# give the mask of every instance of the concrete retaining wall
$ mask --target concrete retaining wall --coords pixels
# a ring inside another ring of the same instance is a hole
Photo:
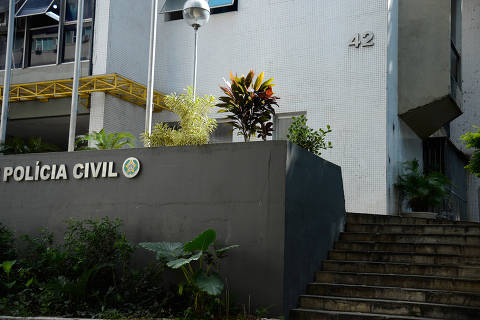
[[[219,244],[239,244],[240,248],[233,250],[223,265],[222,272],[229,277],[230,289],[237,303],[247,304],[250,296],[253,307],[270,307],[272,312],[279,314],[296,305],[299,294],[305,291],[307,283],[311,281],[343,225],[345,211],[341,171],[339,167],[313,155],[301,148],[283,141],[210,145],[196,147],[177,147],[28,155],[0,156],[0,221],[13,228],[19,234],[34,234],[42,227],[46,227],[60,238],[65,228],[63,221],[71,217],[79,218],[108,216],[123,219],[128,239],[136,243],[146,241],[187,241],[206,229],[216,229]],[[113,162],[111,178],[106,170],[102,179],[102,169],[96,179],[91,170],[88,178],[74,179],[73,172],[75,164]],[[41,171],[36,182],[35,166],[54,165],[65,165],[67,179],[41,181]],[[4,183],[5,168],[10,167],[14,170],[17,166],[30,167],[33,180],[17,182],[11,177]],[[141,171],[135,178],[127,179],[122,172],[122,164],[128,157],[135,157],[141,162]]]

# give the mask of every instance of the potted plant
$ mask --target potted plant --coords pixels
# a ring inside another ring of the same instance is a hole
[[[266,141],[268,136],[272,136],[273,128],[273,124],[272,119],[275,114],[274,106],[278,106],[278,97],[274,96],[273,87],[273,78],[263,82],[264,75],[263,71],[254,81],[254,71],[252,70],[245,76],[238,77],[230,73],[230,78],[231,82],[226,81],[226,87],[220,87],[226,95],[219,98],[221,102],[216,105],[221,108],[219,112],[227,112],[232,113],[227,117],[233,121],[233,126],[239,130],[239,134],[244,137],[245,142],[250,141],[251,137],[256,135]]]
[[[408,206],[415,212],[426,212],[437,207],[448,197],[448,187],[450,183],[447,177],[440,173],[436,172],[425,174],[421,171],[419,163],[417,159],[413,159],[415,160],[404,162],[404,173],[398,176],[398,181],[395,185],[399,190],[402,198],[407,200]]]

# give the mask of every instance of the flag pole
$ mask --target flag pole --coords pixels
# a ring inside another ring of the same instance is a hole
[[[70,121],[69,133],[68,148],[68,152],[73,152],[75,145],[76,124],[77,120],[78,104],[79,80],[81,68],[82,47],[83,27],[84,0],[78,0],[77,15],[76,43],[75,52],[74,75],[73,81],[72,96],[71,110]]]
[[[147,92],[146,110],[145,127],[145,133],[151,136],[152,128],[152,117],[153,107],[154,85],[155,64],[156,48],[157,21],[158,9],[158,0],[152,0],[151,24],[150,35],[149,63],[148,69]]]
[[[8,29],[7,38],[7,43],[5,63],[4,83],[3,92],[3,97],[1,114],[0,127],[0,144],[4,144],[6,137],[6,131],[8,115],[9,103],[9,99],[11,76],[11,69],[13,50],[14,27],[15,9],[15,0],[10,0],[9,3]]]

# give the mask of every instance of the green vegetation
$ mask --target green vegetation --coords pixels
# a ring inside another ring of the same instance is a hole
[[[230,293],[218,273],[218,264],[234,246],[219,249],[215,247],[216,233],[212,230],[207,230],[191,241],[186,243],[161,242],[157,243],[142,243],[141,246],[155,252],[157,259],[150,265],[140,269],[131,267],[130,261],[136,247],[129,242],[121,230],[122,224],[120,220],[103,219],[69,220],[62,244],[55,242],[53,234],[44,230],[36,237],[23,236],[15,242],[13,233],[0,223],[0,256],[3,260],[0,264],[0,314],[19,317],[50,316],[115,319],[126,318],[168,318],[197,320],[212,319],[257,319],[247,314],[244,307],[242,316],[228,316],[232,314],[242,314],[242,309],[235,307],[230,300]],[[172,287],[172,275],[169,269],[183,270],[184,280]],[[257,311],[258,315],[264,314],[266,309]]]
[[[82,150],[105,150],[120,149],[126,147],[134,147],[133,143],[135,139],[132,134],[124,132],[112,133],[106,133],[103,128],[98,132],[94,131],[88,134],[77,137],[75,143],[76,147],[75,149],[79,151]],[[91,146],[87,146],[90,142]]]
[[[266,141],[267,137],[272,135],[273,129],[273,124],[272,119],[275,114],[274,106],[278,106],[278,97],[274,96],[273,87],[273,78],[263,82],[264,75],[263,71],[254,81],[254,71],[252,70],[245,76],[237,77],[230,73],[231,82],[226,82],[226,87],[219,87],[226,95],[219,98],[221,102],[216,105],[221,108],[219,112],[227,112],[232,113],[227,117],[233,121],[233,126],[239,130],[239,135],[243,135],[245,142],[250,141],[251,137],[256,135]]]
[[[57,146],[43,142],[41,137],[32,137],[25,139],[18,137],[11,137],[7,138],[4,144],[0,146],[0,154],[2,153],[6,155],[16,154],[35,153],[54,152],[60,150]]]
[[[207,230],[191,241],[186,243],[176,242],[141,243],[140,246],[155,253],[158,260],[173,269],[180,269],[184,275],[185,281],[180,283],[178,292],[181,295],[187,294],[191,307],[193,313],[203,315],[210,314],[212,306],[214,306],[216,301],[214,297],[218,297],[222,293],[224,288],[224,284],[222,279],[218,273],[218,263],[221,258],[225,257],[227,251],[238,246],[234,245],[215,250],[214,245],[216,238],[216,232],[213,230]]]
[[[327,125],[327,130],[320,129],[316,131],[311,128],[307,126],[307,118],[303,115],[297,117],[293,117],[293,121],[289,128],[288,127],[289,134],[287,135],[287,139],[292,142],[319,156],[321,155],[320,150],[325,150],[333,147],[331,142],[326,142],[325,138],[328,133],[332,132],[330,125]]]
[[[433,209],[442,203],[442,201],[446,199],[448,195],[449,180],[443,174],[434,172],[425,174],[421,171],[417,158],[412,161],[408,161],[404,163],[404,174],[399,175],[396,186],[399,190],[402,197],[407,200],[408,204],[413,211],[427,211]]]
[[[469,170],[473,174],[478,177],[480,177],[480,127],[474,126],[476,130],[475,132],[468,132],[461,136],[463,142],[467,148],[474,149],[474,152],[469,162],[465,168]]]
[[[143,134],[143,139],[145,147],[173,146],[199,145],[208,144],[210,136],[217,126],[216,120],[208,117],[208,116],[215,104],[215,97],[207,95],[203,97],[194,97],[193,90],[190,86],[184,94],[177,95],[173,94],[169,95],[164,98],[164,103],[170,110],[178,115],[180,119],[179,128],[172,128],[166,123],[159,123],[154,126],[151,135]]]

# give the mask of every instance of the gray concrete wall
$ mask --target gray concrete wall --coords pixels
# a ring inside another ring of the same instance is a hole
[[[252,308],[271,306],[270,311],[280,315],[289,290],[305,288],[304,276],[311,279],[314,271],[320,267],[318,257],[325,255],[323,241],[332,239],[331,234],[323,234],[325,221],[330,222],[335,212],[342,218],[344,213],[343,195],[332,196],[333,190],[342,191],[342,181],[339,168],[298,149],[289,153],[287,174],[287,141],[211,145],[196,147],[173,147],[149,149],[131,149],[112,151],[96,151],[8,156],[0,156],[0,220],[14,229],[19,235],[36,233],[42,227],[47,227],[59,238],[66,228],[63,221],[71,217],[81,218],[110,216],[123,219],[128,239],[136,243],[144,241],[187,241],[208,228],[216,229],[219,244],[239,244],[240,248],[233,250],[222,267],[223,273],[229,277],[230,291],[237,303],[248,304],[250,296]],[[4,166],[35,166],[37,160],[44,164],[66,164],[69,172],[76,163],[103,161],[114,161],[120,177],[75,180],[70,176],[69,180],[18,182],[2,182]],[[135,179],[124,178],[119,168],[124,160],[132,155],[141,161],[142,170]],[[300,253],[304,258],[296,263],[285,262],[285,258],[293,259]],[[319,253],[312,253],[311,246],[316,243],[320,245]],[[299,206],[303,201],[301,197],[307,201],[304,211]],[[330,190],[328,194],[322,189],[326,184]],[[292,190],[303,191],[297,196]],[[295,236],[285,236],[293,231]],[[290,190],[287,198],[285,190]]]
[[[13,69],[11,79],[12,84],[20,84],[25,83],[46,81],[53,80],[58,80],[69,79],[73,78],[74,64],[73,62],[71,63],[65,63],[58,65],[51,65],[32,67],[27,68],[23,69]],[[89,76],[90,61],[83,61],[81,64],[81,76]],[[0,80],[3,86],[4,76],[4,72],[2,69],[0,72]]]
[[[449,95],[450,91],[450,0],[399,0],[399,113],[402,114],[412,109],[426,105],[445,96]]]
[[[314,155],[297,145],[289,144],[288,148],[286,180],[285,262],[284,285],[284,314],[288,314],[288,310],[296,307],[298,303],[298,296],[306,292],[306,285],[314,281],[315,272],[320,270],[321,262],[325,260],[344,227],[345,221],[345,203],[343,186],[341,182],[341,168],[329,162]]]

